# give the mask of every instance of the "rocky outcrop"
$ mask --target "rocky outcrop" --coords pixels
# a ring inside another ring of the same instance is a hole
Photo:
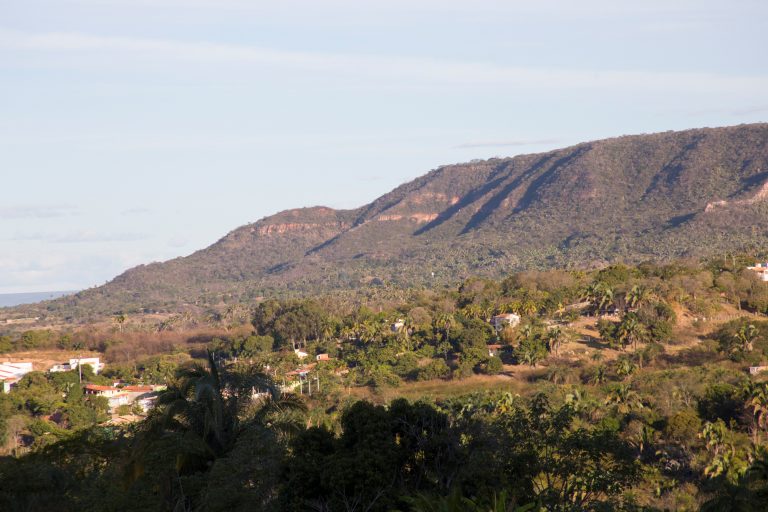
[[[292,223],[270,224],[262,225],[251,228],[251,232],[261,236],[272,236],[298,232],[308,232],[329,231],[340,232],[350,227],[350,224],[342,222],[332,222],[330,223]]]
[[[708,213],[723,208],[731,206],[731,207],[748,206],[762,202],[768,199],[768,181],[765,181],[751,197],[729,201],[723,200],[719,200],[707,203],[705,207],[704,211]]]

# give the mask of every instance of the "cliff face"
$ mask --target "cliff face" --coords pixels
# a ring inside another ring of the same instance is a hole
[[[453,281],[470,273],[494,275],[521,268],[555,266],[569,267],[601,264],[617,258],[628,260],[705,255],[752,245],[765,245],[768,216],[768,123],[622,137],[586,143],[546,153],[444,166],[401,186],[359,209],[339,211],[322,207],[288,210],[236,229],[215,244],[188,257],[131,269],[105,286],[82,294],[88,296],[131,297],[135,303],[166,301],[194,301],[208,293],[260,294],[270,290],[311,290],[360,286],[375,277],[403,285],[419,285],[437,279]]]

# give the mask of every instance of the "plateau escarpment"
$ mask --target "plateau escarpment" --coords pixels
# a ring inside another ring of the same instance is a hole
[[[709,255],[746,248],[765,248],[768,237],[768,123],[621,137],[585,143],[545,153],[443,166],[399,187],[354,211],[319,207],[288,210],[234,230],[213,245],[184,258],[133,268],[108,284],[55,304],[53,308],[104,304],[156,308],[184,302],[210,304],[222,300],[246,299],[271,293],[293,293],[365,286],[373,280],[403,286],[419,286],[451,281],[469,274],[495,275],[523,268],[596,266],[617,260],[630,261]]]

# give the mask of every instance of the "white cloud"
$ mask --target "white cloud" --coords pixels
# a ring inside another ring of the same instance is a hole
[[[0,49],[53,54],[50,65],[61,65],[63,55],[88,57],[77,65],[123,65],[129,60],[140,66],[173,61],[189,64],[192,70],[203,64],[220,65],[236,65],[239,70],[252,69],[248,66],[263,66],[310,71],[319,76],[345,77],[375,82],[394,80],[396,84],[410,87],[422,85],[443,86],[500,86],[523,89],[572,89],[576,88],[696,92],[727,92],[733,94],[753,93],[762,94],[768,87],[768,76],[737,75],[696,72],[675,72],[644,70],[610,70],[518,67],[490,62],[471,62],[430,58],[291,51],[246,45],[125,37],[110,37],[79,33],[30,33],[0,29]]]
[[[130,208],[125,210],[120,213],[125,216],[136,215],[143,215],[151,213],[151,210],[148,208],[140,207],[136,207],[134,208]]]

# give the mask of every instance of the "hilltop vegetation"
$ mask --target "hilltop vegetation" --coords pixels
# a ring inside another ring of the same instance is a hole
[[[366,291],[373,287],[432,288],[474,275],[498,278],[503,271],[554,268],[595,268],[613,262],[637,263],[648,259],[667,260],[683,257],[709,257],[742,250],[765,250],[768,212],[768,124],[751,125],[621,137],[586,143],[546,153],[444,166],[399,187],[371,203],[354,210],[339,211],[320,207],[285,211],[234,230],[212,246],[186,257],[133,268],[104,286],[24,310],[26,315],[81,320],[100,314],[194,310],[250,301],[263,296],[298,296],[338,290]]]
[[[513,273],[500,279],[470,278],[449,289],[405,293],[360,303],[323,297],[263,301],[245,305],[218,319],[186,317],[159,320],[151,333],[139,317],[117,318],[107,330],[16,334],[3,339],[6,349],[29,349],[31,345],[102,349],[108,361],[102,379],[169,385],[145,420],[125,427],[103,425],[104,404],[84,399],[75,375],[29,373],[9,395],[0,396],[0,430],[8,457],[0,458],[0,506],[32,511],[55,506],[59,510],[406,510],[560,510],[564,511],[761,510],[768,497],[768,412],[768,380],[748,374],[747,367],[768,361],[768,285],[744,268],[750,259],[734,256],[710,261],[611,266],[595,271],[550,270]],[[519,325],[494,330],[488,322],[493,314],[515,311],[522,319]],[[210,322],[204,336],[196,322]]]

